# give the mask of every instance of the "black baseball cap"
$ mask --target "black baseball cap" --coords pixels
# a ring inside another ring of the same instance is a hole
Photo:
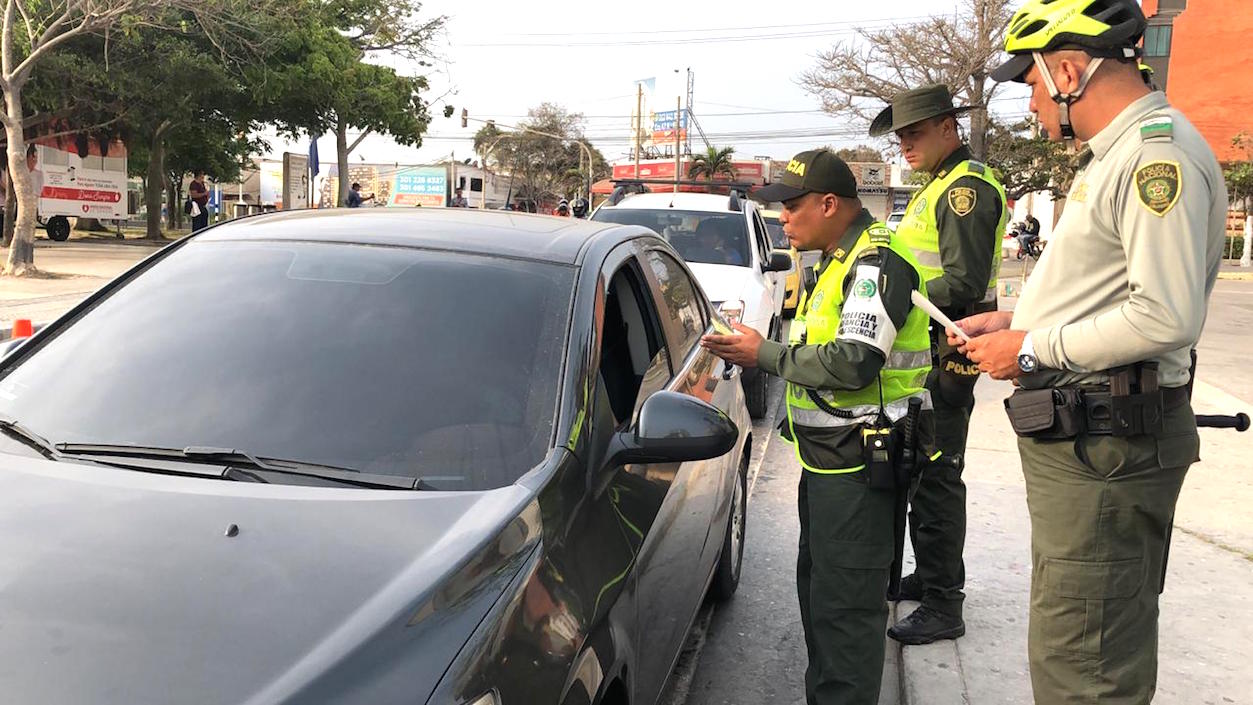
[[[810,193],[827,193],[849,198],[857,198],[857,182],[849,166],[827,148],[800,152],[790,160],[780,180],[757,190],[755,195],[768,202],[785,202]]]

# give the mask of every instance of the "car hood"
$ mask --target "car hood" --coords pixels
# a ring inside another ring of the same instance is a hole
[[[747,283],[752,273],[751,268],[742,266],[696,263],[688,263],[688,266],[711,301],[720,302],[732,299],[739,299],[743,298]]]
[[[422,702],[475,628],[535,543],[540,519],[527,490],[517,485],[488,492],[434,493],[281,486],[176,477],[0,454],[0,690],[10,702],[101,703],[149,703]],[[482,589],[486,575],[496,592]]]

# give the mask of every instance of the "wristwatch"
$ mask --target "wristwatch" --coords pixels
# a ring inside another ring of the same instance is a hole
[[[1017,358],[1018,366],[1022,373],[1027,374],[1036,372],[1038,368],[1038,360],[1035,355],[1030,332],[1028,332],[1024,338]]]

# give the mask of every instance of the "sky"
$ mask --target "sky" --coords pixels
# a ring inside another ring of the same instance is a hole
[[[401,147],[386,137],[369,135],[349,158],[355,162],[414,164],[473,157],[472,136],[486,119],[510,126],[525,118],[528,109],[549,101],[586,116],[585,133],[610,162],[628,159],[637,80],[656,78],[656,101],[673,110],[675,89],[685,83],[688,69],[694,74],[693,111],[713,145],[735,147],[738,157],[766,156],[783,160],[802,150],[826,144],[845,146],[874,142],[864,135],[864,126],[833,118],[820,110],[820,102],[800,86],[800,75],[817,64],[816,54],[840,41],[852,41],[857,27],[879,27],[955,11],[961,0],[881,0],[874,2],[787,0],[788,14],[767,15],[768,2],[738,0],[622,5],[632,11],[607,12],[607,3],[567,3],[545,0],[527,2],[427,0],[423,13],[447,15],[446,31],[436,50],[440,57],[433,68],[412,67],[390,56],[375,59],[402,72],[424,71],[430,81],[433,120],[421,148]],[[1026,111],[1025,91],[1011,90],[997,100],[993,111],[1018,114]],[[271,156],[308,150],[308,141],[289,143],[271,138]],[[319,139],[321,162],[334,161],[333,135]],[[460,128],[461,108],[467,109],[472,122]],[[442,117],[445,103],[456,109],[453,118]],[[693,151],[704,145],[694,136]]]

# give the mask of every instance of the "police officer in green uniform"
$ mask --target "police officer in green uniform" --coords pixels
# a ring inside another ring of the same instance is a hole
[[[1174,507],[1188,466],[1198,459],[1199,440],[1189,398],[1191,352],[1199,337],[1220,263],[1228,201],[1222,173],[1206,141],[1162,93],[1149,90],[1138,71],[1135,48],[1147,23],[1136,0],[1031,0],[1012,17],[1005,47],[1012,59],[992,74],[997,81],[1025,81],[1032,89],[1031,108],[1050,137],[1082,140],[1079,168],[1052,240],[1013,312],[983,314],[957,323],[975,339],[963,347],[972,360],[997,379],[1016,379],[1019,387],[1006,403],[1019,441],[1032,529],[1032,577],[1028,649],[1034,698],[1041,703],[1147,704],[1154,696],[1157,670],[1157,619]]]
[[[758,192],[764,200],[783,202],[780,220],[792,245],[802,250],[818,249],[824,252],[813,282],[802,297],[787,346],[766,340],[746,326],[736,325],[737,335],[705,335],[701,344],[730,363],[759,369],[787,380],[787,418],[782,427],[802,467],[798,503],[801,524],[797,584],[809,661],[805,686],[809,705],[877,704],[882,675],[887,608],[885,597],[893,555],[895,498],[908,491],[907,478],[891,491],[878,490],[881,466],[866,456],[875,438],[914,419],[920,448],[932,448],[930,400],[924,385],[931,363],[927,316],[911,304],[911,291],[925,288],[912,254],[862,207],[850,167],[826,149],[802,152],[791,160],[782,179]],[[911,397],[921,401],[919,416],[908,415]]]
[[[869,132],[873,137],[895,132],[903,155],[912,167],[931,175],[930,181],[914,195],[896,231],[896,239],[911,250],[921,267],[929,298],[953,320],[996,309],[1001,242],[1008,216],[1004,190],[989,168],[975,160],[960,136],[956,115],[967,108],[956,107],[947,86],[933,85],[901,93],[873,121]],[[961,475],[978,368],[946,342],[942,330],[934,332],[936,359],[927,385],[935,407],[936,438],[945,459],[922,472],[911,500],[910,529],[917,569],[902,581],[900,590],[891,598],[921,601],[921,606],[890,628],[889,636],[908,645],[960,637],[966,632],[962,616],[965,574],[962,556],[966,529],[966,491]]]

